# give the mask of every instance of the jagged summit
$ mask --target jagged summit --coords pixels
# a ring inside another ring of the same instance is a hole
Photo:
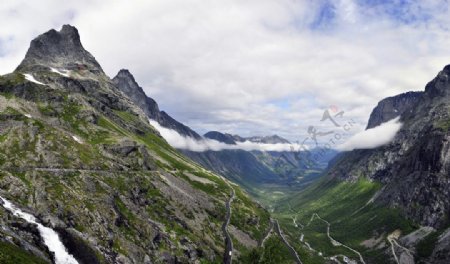
[[[142,87],[139,86],[134,77],[129,70],[125,69],[121,69],[118,73],[112,80],[115,85],[137,105],[141,108],[148,117],[156,121],[161,125],[168,128],[172,129],[178,132],[179,134],[197,139],[201,139],[201,136],[191,129],[183,124],[177,121],[165,112],[160,110],[156,101],[146,95]]]
[[[438,74],[434,79],[427,84],[425,88],[425,92],[429,98],[437,97],[440,98],[449,97],[450,95],[450,90],[447,84],[448,84],[450,77],[450,65],[446,65]]]
[[[409,92],[401,94],[395,96],[386,98],[380,101],[377,105],[373,110],[370,116],[366,130],[375,127],[396,117],[403,114],[406,110],[411,109],[411,106],[415,104],[421,96],[422,96],[423,92]]]
[[[135,80],[134,76],[130,72],[129,70],[125,69],[121,69],[118,73],[112,80],[121,91],[129,97],[151,118],[157,115],[160,111],[156,102],[156,101],[149,97],[147,97],[143,89],[138,84]]]
[[[88,70],[93,73],[104,73],[100,65],[90,53],[83,48],[78,31],[76,28],[70,25],[64,25],[60,31],[52,29],[45,33],[40,35],[33,40],[32,41],[24,59],[16,70],[21,72],[26,71],[35,71],[44,68],[48,68],[50,67],[69,70]]]
[[[138,86],[138,85],[134,77],[128,69],[120,69],[115,78],[118,78],[127,79],[134,83],[134,84]]]
[[[415,106],[419,100],[425,100],[424,96],[429,100],[445,101],[450,94],[450,90],[447,85],[450,74],[450,65],[446,65],[438,74],[435,78],[426,85],[425,91],[413,92],[407,92],[381,100],[373,110],[368,121],[367,129],[373,128],[398,116],[407,116],[410,118],[414,118],[414,114]]]

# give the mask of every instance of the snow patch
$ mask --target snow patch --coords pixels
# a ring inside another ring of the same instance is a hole
[[[61,241],[58,235],[53,229],[46,227],[39,223],[33,215],[26,213],[15,207],[12,203],[0,196],[0,198],[3,202],[3,207],[12,213],[16,216],[21,218],[30,223],[36,224],[38,228],[40,234],[43,240],[45,245],[48,247],[49,251],[53,252],[55,257],[55,264],[78,264],[77,260],[70,254],[67,251],[65,247]]]
[[[25,76],[26,80],[27,80],[34,83],[42,85],[47,85],[43,83],[38,81],[30,74],[22,74]]]
[[[84,142],[79,138],[76,136],[72,135],[72,138],[77,142],[81,144]]]
[[[63,70],[61,71],[57,69],[51,67],[50,70],[51,68],[51,72],[53,72],[65,77],[70,77],[70,71],[66,70]]]

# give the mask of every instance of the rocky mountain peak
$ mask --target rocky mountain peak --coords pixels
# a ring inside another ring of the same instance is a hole
[[[450,95],[450,88],[449,90],[450,84],[450,65],[446,65],[442,71],[440,71],[436,77],[426,85],[425,92],[430,98],[443,97],[449,97]]]
[[[132,82],[138,86],[136,81],[134,77],[128,69],[121,69],[114,78],[118,78],[131,81]]]
[[[401,94],[395,96],[386,98],[380,101],[377,105],[373,110],[370,116],[366,130],[375,127],[396,117],[403,114],[406,110],[410,110],[411,108],[419,99],[422,96],[423,92],[409,92]]]
[[[134,77],[128,69],[121,69],[117,74],[112,80],[117,86],[123,92],[128,95],[131,93],[135,94],[136,93],[140,95],[145,95],[145,93],[141,87],[139,86]]]
[[[40,35],[33,40],[32,41],[24,59],[15,71],[33,71],[49,67],[68,70],[88,70],[93,73],[104,73],[100,65],[90,53],[83,48],[78,31],[76,28],[70,25],[64,25],[60,31],[52,29],[45,33]]]
[[[139,86],[134,77],[129,70],[125,69],[121,69],[118,73],[112,80],[116,87],[133,100],[150,118],[155,119],[156,116],[158,116],[160,111],[157,103],[151,97],[147,97],[142,87]]]

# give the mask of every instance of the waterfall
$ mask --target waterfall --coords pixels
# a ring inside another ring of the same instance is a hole
[[[65,247],[61,241],[57,233],[53,229],[46,227],[39,223],[38,223],[36,218],[32,215],[24,212],[19,209],[7,200],[0,196],[0,198],[3,202],[3,207],[12,213],[16,216],[21,218],[30,223],[36,224],[38,228],[40,234],[46,246],[48,247],[49,251],[53,252],[55,257],[55,264],[79,264],[74,257],[68,253]]]

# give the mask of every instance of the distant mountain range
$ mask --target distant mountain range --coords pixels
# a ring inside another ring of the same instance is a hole
[[[280,186],[289,187],[299,190],[305,187],[316,179],[326,167],[328,163],[337,153],[335,150],[326,150],[318,148],[310,151],[296,151],[293,144],[293,151],[249,151],[237,149],[233,150],[210,151],[198,152],[186,150],[179,150],[184,154],[201,165],[238,183],[249,191],[252,195],[257,196],[258,190],[264,185]],[[289,141],[277,135],[259,137],[255,136],[246,138],[241,136],[213,131],[204,134],[205,138],[213,139],[223,143],[233,145],[247,141],[256,143],[267,144],[291,144]],[[308,157],[320,152],[323,155],[317,155],[319,158],[314,161]]]
[[[277,135],[267,136],[258,136],[246,137],[242,137],[238,135],[232,135],[227,133],[223,133],[216,131],[211,131],[204,134],[205,139],[206,138],[213,139],[226,144],[235,144],[238,142],[243,142],[248,141],[256,143],[269,144],[291,144],[289,141]]]

